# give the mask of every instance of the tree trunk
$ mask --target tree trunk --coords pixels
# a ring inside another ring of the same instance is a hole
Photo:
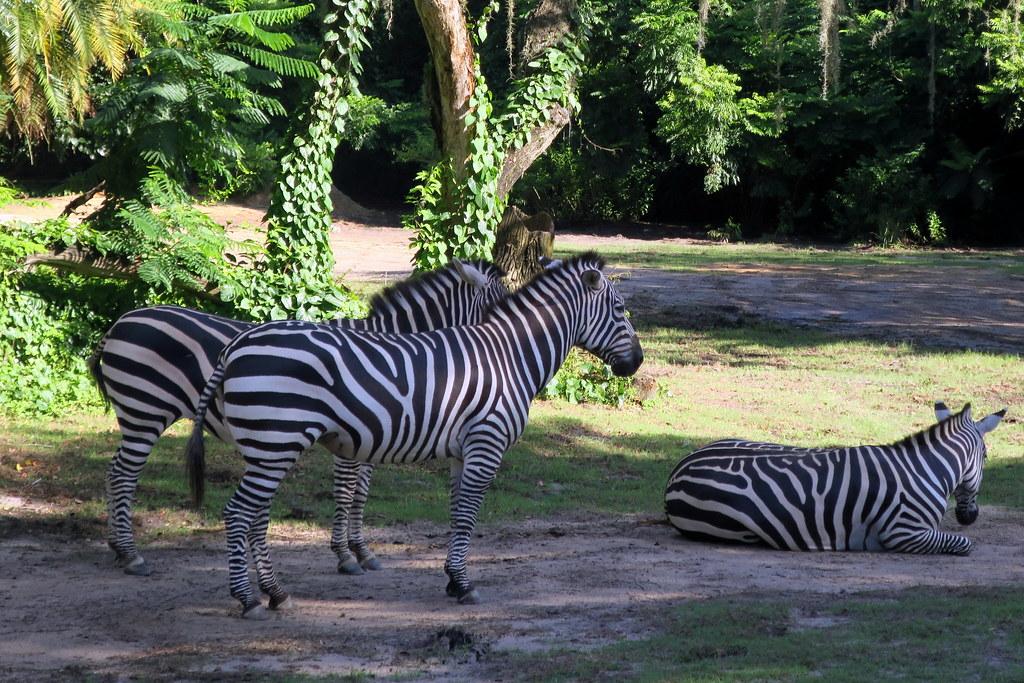
[[[520,49],[517,60],[517,76],[523,76],[530,62],[540,56],[545,50],[556,45],[579,26],[575,18],[577,10],[576,0],[542,0],[527,19],[520,33]],[[548,111],[547,121],[531,130],[528,143],[520,148],[507,151],[498,182],[498,195],[501,200],[506,200],[515,184],[554,141],[562,130],[571,121],[571,112],[563,106],[551,106]],[[565,83],[567,88],[576,88],[576,83]]]
[[[506,272],[505,283],[512,292],[528,282],[542,270],[539,260],[541,256],[552,257],[555,231],[553,220],[547,213],[541,212],[533,216],[528,216],[516,207],[509,207],[496,231],[496,242],[494,250],[494,262]]]
[[[476,85],[474,70],[475,53],[471,42],[461,0],[415,0],[415,5],[425,32],[433,62],[433,77],[427,88],[433,116],[438,123],[439,142],[443,155],[451,160],[456,183],[464,178],[469,151],[469,132],[464,120]]]

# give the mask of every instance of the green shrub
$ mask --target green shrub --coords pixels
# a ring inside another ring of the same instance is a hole
[[[562,366],[540,394],[541,399],[561,399],[573,403],[595,403],[620,407],[635,398],[632,380],[615,376],[607,365],[589,353],[573,348]]]
[[[837,186],[843,189],[831,192],[829,200],[836,226],[843,226],[843,237],[868,238],[882,246],[895,246],[921,234],[919,227],[927,208],[925,203],[930,195],[928,183],[919,166],[924,147],[919,146],[905,152],[871,157],[861,157],[843,176]]]

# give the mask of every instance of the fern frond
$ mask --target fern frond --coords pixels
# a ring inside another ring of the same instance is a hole
[[[241,34],[258,42],[270,50],[277,52],[285,50],[295,45],[294,39],[286,33],[266,31],[257,25],[249,12],[234,13],[218,15],[208,19],[208,23],[212,25],[228,27]]]
[[[211,66],[220,74],[229,74],[247,70],[251,68],[249,64],[230,55],[220,52],[213,51],[208,54]]]
[[[304,60],[277,54],[251,46],[231,41],[224,46],[247,58],[253,63],[277,74],[297,78],[315,78],[320,74],[314,63]]]
[[[255,24],[265,27],[270,26],[275,26],[293,23],[309,15],[315,8],[314,4],[309,3],[307,4],[297,5],[270,9],[250,10],[247,13]]]
[[[138,95],[138,99],[155,98],[164,100],[168,102],[176,103],[185,102],[188,98],[188,90],[185,84],[178,82],[165,82],[151,85],[140,91]]]

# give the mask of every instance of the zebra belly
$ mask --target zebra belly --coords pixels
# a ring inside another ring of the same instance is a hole
[[[461,440],[474,413],[471,409],[450,413],[450,402],[408,380],[400,392],[394,385],[385,386],[379,382],[355,382],[343,375],[329,384],[306,367],[290,367],[290,374],[254,374],[242,371],[225,379],[222,407],[231,439],[243,454],[262,458],[261,453],[298,454],[319,440],[337,456],[372,463],[417,461],[461,454]],[[249,363],[259,368],[259,356]],[[239,370],[244,360],[232,369]]]

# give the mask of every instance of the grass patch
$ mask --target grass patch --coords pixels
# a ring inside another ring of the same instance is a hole
[[[1024,465],[1024,433],[1018,419],[1024,407],[1024,366],[1017,355],[925,350],[903,344],[841,340],[811,331],[765,326],[695,330],[663,326],[640,329],[649,360],[644,369],[657,375],[669,393],[650,408],[629,407],[621,409],[536,401],[524,438],[508,454],[483,506],[481,520],[487,522],[581,512],[661,514],[663,488],[669,472],[682,456],[703,443],[731,436],[813,446],[892,442],[933,422],[932,402],[940,398],[956,409],[967,400],[986,413],[1008,405],[1009,417],[987,440],[990,454],[980,502],[1024,509],[1024,491],[1019,484]],[[104,476],[119,439],[113,415],[93,412],[52,419],[0,417],[0,490],[8,494],[52,501],[63,515],[91,521],[88,533],[102,534]],[[143,519],[142,538],[218,527],[220,511],[238,482],[243,463],[224,445],[208,436],[208,498],[202,514],[188,512],[183,453],[191,423],[181,422],[160,441],[142,475],[136,508]],[[378,467],[367,513],[371,525],[425,519],[441,522],[447,520],[447,463]],[[329,526],[333,508],[329,455],[320,447],[307,454],[287,477],[275,500],[273,518],[303,525]]]
[[[977,250],[838,247],[834,248],[806,247],[768,243],[722,244],[686,244],[652,241],[648,243],[609,244],[601,246],[600,253],[609,263],[619,267],[654,268],[672,271],[690,271],[713,266],[750,264],[792,266],[875,267],[879,266],[938,267],[962,267],[996,269],[1005,272],[1017,274],[1024,273],[1021,250]],[[558,255],[562,257],[570,255],[578,250],[559,248]]]
[[[870,593],[837,598],[831,595],[741,596],[665,606],[662,632],[653,637],[621,643],[582,654],[575,651],[510,656],[509,674],[529,670],[528,680],[737,681],[861,681],[884,680],[927,681],[1018,681],[1024,679],[1024,597],[1017,591],[991,587],[965,590],[914,589],[896,593]],[[521,657],[529,659],[529,667],[513,665]]]

